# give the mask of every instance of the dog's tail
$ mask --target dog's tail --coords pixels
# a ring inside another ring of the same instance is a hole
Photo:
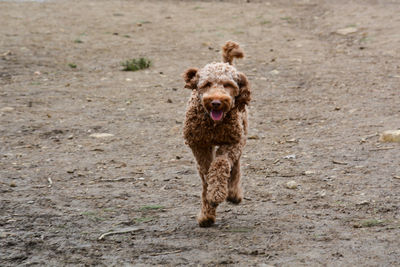
[[[223,62],[232,65],[233,59],[236,58],[242,58],[244,57],[244,53],[243,51],[236,42],[230,41],[228,41],[222,48],[222,52]]]

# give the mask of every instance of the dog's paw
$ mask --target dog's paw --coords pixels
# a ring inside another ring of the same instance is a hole
[[[224,185],[221,185],[214,187],[210,190],[208,190],[207,195],[207,200],[210,204],[213,207],[217,207],[220,203],[224,202],[227,197],[226,186]]]
[[[243,198],[240,196],[229,196],[227,197],[227,201],[228,201],[233,204],[239,204],[242,200]]]
[[[199,214],[198,218],[197,219],[198,223],[200,227],[208,227],[212,226],[215,222],[215,216],[207,216],[203,214]]]
[[[228,194],[227,201],[228,201],[234,204],[238,204],[242,201],[243,197],[243,193],[241,188],[242,187],[238,186],[234,188],[230,188]]]

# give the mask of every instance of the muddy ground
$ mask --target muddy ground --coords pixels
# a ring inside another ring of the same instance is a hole
[[[268,1],[59,1],[44,2],[0,2],[0,266],[137,266],[160,265],[202,266],[223,265],[250,266],[400,266],[400,143],[380,143],[377,133],[400,128],[400,2],[391,0],[349,1],[286,0]],[[201,185],[190,150],[184,144],[181,132],[186,102],[190,94],[180,76],[187,67],[201,67],[212,61],[220,60],[220,47],[227,39],[240,42],[248,57],[237,62],[237,68],[247,74],[252,86],[253,98],[250,109],[250,135],[242,158],[244,201],[238,206],[225,203],[220,206],[216,225],[210,228],[199,228],[195,219],[200,206]],[[121,61],[145,56],[154,62],[149,69],[133,72],[122,72]],[[294,190],[286,187],[288,181],[295,181],[298,186]],[[108,137],[92,137],[93,133],[108,133]],[[129,232],[102,236],[102,234],[122,230]]]

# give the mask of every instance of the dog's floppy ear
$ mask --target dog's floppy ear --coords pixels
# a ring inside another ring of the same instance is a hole
[[[184,72],[183,77],[186,83],[184,87],[190,89],[197,89],[198,77],[197,72],[198,74],[198,69],[196,68],[190,68]]]
[[[244,110],[246,105],[248,105],[251,99],[251,95],[250,86],[247,78],[243,73],[239,73],[238,77],[239,76],[237,84],[238,84],[239,88],[239,95],[237,96],[235,101],[237,106],[240,111],[242,111]]]

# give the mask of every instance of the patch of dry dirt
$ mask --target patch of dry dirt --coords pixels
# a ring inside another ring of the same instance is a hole
[[[399,2],[390,0],[370,1],[242,1],[70,1],[0,3],[0,266],[137,265],[344,266],[400,266],[400,145],[395,143],[380,144],[376,133],[400,127],[400,35]],[[247,74],[252,85],[254,99],[250,109],[250,137],[242,159],[245,200],[240,206],[221,204],[216,226],[208,229],[198,228],[195,218],[200,204],[200,182],[190,150],[183,143],[181,129],[189,91],[183,88],[181,74],[187,67],[199,67],[220,57],[219,48],[227,40],[235,40],[242,44],[247,57],[236,65]],[[119,62],[142,55],[154,61],[151,68],[136,72],[123,72]],[[103,233],[122,229],[132,231],[99,238]],[[289,189],[284,186],[291,180],[297,181],[298,189]],[[111,137],[93,138],[92,133],[110,133]]]

